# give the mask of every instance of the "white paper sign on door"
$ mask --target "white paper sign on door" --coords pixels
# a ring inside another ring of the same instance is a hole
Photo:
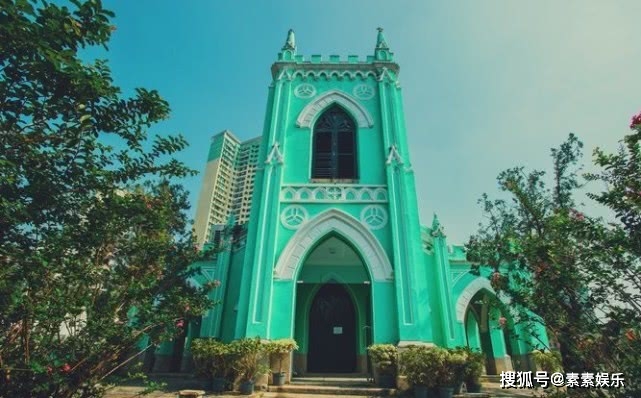
[[[334,328],[333,326],[333,333],[334,335],[338,335],[343,334],[343,328],[339,326],[335,326]]]

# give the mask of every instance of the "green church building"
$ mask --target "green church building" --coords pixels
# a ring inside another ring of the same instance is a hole
[[[497,305],[487,269],[479,276],[472,274],[463,246],[450,246],[436,215],[430,226],[421,226],[405,122],[398,66],[380,28],[373,55],[363,60],[351,55],[347,57],[313,55],[307,59],[298,54],[293,32],[289,31],[286,43],[271,68],[273,80],[269,88],[265,120],[248,224],[227,229],[218,252],[210,261],[200,264],[203,276],[193,283],[217,280],[222,282],[211,298],[222,301],[199,321],[191,323],[184,340],[158,347],[154,371],[175,371],[189,366],[189,341],[195,337],[216,337],[225,341],[255,336],[265,339],[295,338],[301,348],[293,355],[292,370],[295,374],[326,373],[367,373],[367,345],[390,342],[401,347],[415,344],[436,345],[445,347],[468,346],[481,349],[487,356],[486,373],[530,369],[529,353],[547,340],[544,328],[535,333],[522,327],[508,309],[509,303]]]

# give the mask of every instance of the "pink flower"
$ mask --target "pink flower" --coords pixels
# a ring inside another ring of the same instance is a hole
[[[49,375],[51,375],[53,373],[53,369],[49,364],[46,368],[48,376]]]
[[[628,329],[626,333],[625,332],[626,337],[629,341],[633,341],[636,339],[636,335],[634,330],[632,329]]]
[[[176,323],[176,327],[181,328],[185,327],[184,326],[184,320],[178,320]]]
[[[578,221],[584,221],[585,219],[585,218],[584,214],[576,210],[572,209],[571,208],[570,213],[572,218]]]
[[[505,317],[500,317],[498,320],[500,326],[503,327],[505,326],[507,321]]]
[[[631,120],[630,128],[634,128],[636,126],[641,124],[641,112],[638,114],[633,116]]]
[[[64,364],[61,368],[62,372],[67,373],[71,371],[71,367],[68,363]]]

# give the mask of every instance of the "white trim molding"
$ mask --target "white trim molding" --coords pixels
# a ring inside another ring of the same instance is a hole
[[[330,105],[334,103],[338,104],[347,110],[355,120],[359,128],[369,128],[373,126],[373,119],[366,109],[349,95],[338,90],[331,90],[320,95],[304,107],[297,119],[297,126],[303,128],[310,128],[320,113]]]
[[[465,313],[469,304],[472,299],[479,291],[484,289],[489,291],[490,293],[495,294],[495,292],[490,283],[488,279],[483,277],[477,277],[465,287],[459,296],[456,303],[456,315],[457,321],[463,322],[465,317]]]
[[[339,210],[331,209],[320,214],[304,223],[290,239],[280,255],[274,271],[274,279],[285,280],[293,280],[299,269],[303,264],[306,256],[315,246],[317,242],[328,234],[334,232],[340,234],[342,238],[348,240],[362,257],[365,264],[373,281],[386,282],[393,280],[392,268],[386,253],[377,239],[363,224],[353,217]]]
[[[299,184],[297,185],[282,185],[281,188],[280,198],[282,203],[343,203],[347,202],[352,203],[388,203],[388,193],[385,185],[365,185],[343,184]]]
[[[511,302],[504,297],[498,296],[492,287],[489,280],[487,278],[479,276],[468,284],[458,297],[456,304],[456,318],[458,322],[463,322],[465,318],[465,314],[468,306],[473,297],[481,290],[486,290],[493,295],[498,297],[504,304],[509,305]]]

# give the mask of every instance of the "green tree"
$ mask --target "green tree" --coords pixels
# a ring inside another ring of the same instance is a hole
[[[114,85],[106,61],[83,62],[77,53],[85,46],[106,46],[114,28],[109,21],[113,14],[103,8],[100,1],[72,1],[65,6],[32,0],[0,0],[0,378],[0,396],[85,397],[100,395],[106,379],[139,352],[183,333],[189,319],[201,314],[213,304],[207,297],[214,283],[197,286],[187,281],[199,272],[190,266],[200,256],[194,247],[186,212],[188,205],[185,190],[171,181],[194,173],[171,156],[187,146],[182,136],[148,137],[148,127],[169,116],[169,106],[156,91],[137,89],[134,96],[126,99]]]
[[[522,167],[511,168],[498,175],[499,188],[509,199],[490,200],[486,194],[481,199],[487,219],[468,243],[468,258],[475,263],[475,271],[482,265],[494,268],[490,282],[498,292],[511,298],[522,322],[530,325],[542,321],[553,339],[558,341],[565,372],[622,372],[626,378],[627,394],[638,392],[641,349],[637,338],[640,323],[639,245],[639,196],[640,187],[638,133],[635,138],[626,137],[627,149],[623,149],[616,155],[607,155],[597,150],[596,163],[604,169],[603,174],[579,176],[582,144],[573,134],[559,147],[552,150],[552,178],[548,181],[543,171],[527,171]],[[607,182],[607,191],[589,196],[616,211],[619,222],[607,222],[597,217],[591,217],[578,210],[575,200],[577,189],[584,186],[586,180]],[[589,394],[583,389],[580,394]]]

